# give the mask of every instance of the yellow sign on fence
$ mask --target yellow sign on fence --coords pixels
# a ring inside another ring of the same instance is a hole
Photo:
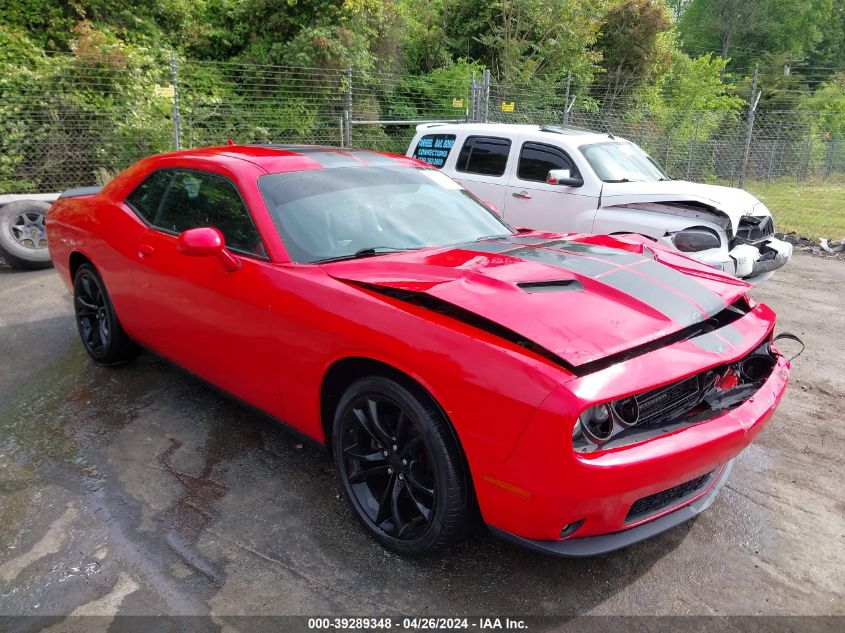
[[[462,99],[454,99],[453,97],[452,106],[454,108],[463,108],[464,104],[464,100]]]
[[[504,100],[501,104],[501,111],[504,112],[514,112],[515,108],[515,102],[511,101],[512,102],[504,102]]]

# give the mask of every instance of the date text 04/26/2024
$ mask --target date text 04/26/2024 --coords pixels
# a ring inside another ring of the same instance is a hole
[[[308,618],[308,628],[312,630],[366,630],[393,629],[413,631],[462,630],[492,631],[497,630],[524,630],[528,628],[524,620],[507,618],[485,617],[459,618],[439,617],[408,617],[396,618],[386,617],[382,618],[376,617],[370,618],[355,617],[351,618]]]

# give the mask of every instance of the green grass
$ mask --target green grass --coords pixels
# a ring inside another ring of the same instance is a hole
[[[788,233],[792,231],[812,239],[823,238],[838,240],[845,238],[845,178],[838,176],[825,180],[813,180],[798,182],[794,179],[779,179],[768,185],[764,182],[746,182],[745,188],[759,198],[772,212],[774,218],[776,231]]]

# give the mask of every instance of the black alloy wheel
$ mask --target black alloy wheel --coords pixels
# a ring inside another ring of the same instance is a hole
[[[447,422],[437,409],[395,381],[378,376],[358,380],[345,393],[337,409],[333,434],[334,459],[348,499],[358,518],[371,534],[385,546],[402,554],[418,555],[432,551],[459,538],[469,523],[470,512],[467,501],[467,485],[461,456]]]
[[[130,360],[136,356],[140,350],[126,335],[120,324],[102,280],[90,264],[82,264],[76,272],[74,283],[74,309],[79,333],[86,351],[92,359],[102,364],[113,364]]]

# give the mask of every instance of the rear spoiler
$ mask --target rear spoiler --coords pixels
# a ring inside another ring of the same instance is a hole
[[[103,186],[89,186],[87,187],[81,187],[69,189],[60,194],[59,199],[66,198],[88,196],[94,195],[100,192]]]

